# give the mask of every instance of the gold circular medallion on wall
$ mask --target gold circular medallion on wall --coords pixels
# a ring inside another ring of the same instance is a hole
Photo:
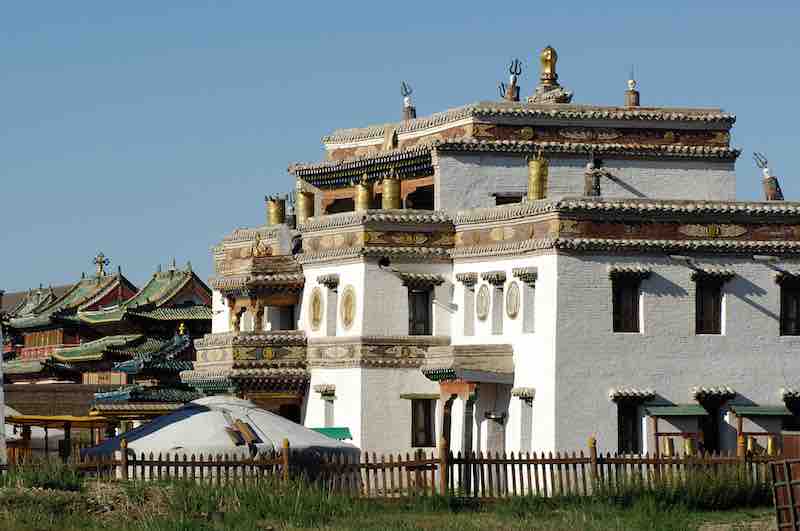
[[[314,287],[311,293],[309,304],[309,317],[311,328],[314,331],[319,330],[322,320],[323,306],[321,289],[318,287]]]
[[[520,291],[518,283],[515,281],[510,283],[506,296],[506,312],[509,318],[514,319],[518,316],[520,307]]]
[[[356,305],[356,295],[355,290],[352,285],[347,285],[344,289],[341,298],[341,306],[340,315],[342,324],[345,329],[349,329],[352,325],[355,319]]]
[[[476,298],[476,312],[478,319],[483,321],[488,317],[490,305],[490,293],[487,285],[483,284],[479,289]]]

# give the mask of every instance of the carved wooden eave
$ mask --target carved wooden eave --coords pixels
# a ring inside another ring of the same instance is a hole
[[[230,277],[220,277],[211,279],[212,287],[227,297],[250,296],[261,294],[284,293],[296,293],[302,291],[305,280],[303,273],[278,273],[274,274],[249,275]]]
[[[443,381],[458,380],[470,382],[497,383],[512,384],[514,379],[513,349],[512,345],[493,344],[489,345],[452,345],[429,348],[421,368],[424,375],[433,381]]]
[[[609,391],[609,399],[615,402],[623,401],[638,402],[646,402],[652,400],[657,396],[654,390],[650,388],[642,388],[631,386],[623,386],[621,387],[615,387]]]
[[[737,394],[733,388],[729,386],[724,385],[722,386],[695,386],[690,389],[690,394],[691,398],[699,402],[706,400],[728,400],[734,398]]]
[[[309,338],[307,349],[307,361],[309,368],[326,368],[335,367],[339,368],[354,367],[397,368],[419,368],[429,349],[438,346],[448,345],[450,340],[449,336],[357,336],[355,337],[333,337]]]

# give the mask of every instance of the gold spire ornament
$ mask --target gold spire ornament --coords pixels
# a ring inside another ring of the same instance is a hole
[[[556,67],[558,55],[555,49],[549,45],[542,50],[539,57],[540,61],[540,75],[539,82],[535,89],[534,94],[527,99],[528,103],[561,104],[570,103],[573,95],[571,91],[565,89],[559,85]]]
[[[542,51],[540,55],[540,62],[541,66],[540,71],[540,84],[548,87],[559,86],[557,81],[558,77],[556,70],[556,66],[558,58],[556,50],[552,47],[548,45]]]

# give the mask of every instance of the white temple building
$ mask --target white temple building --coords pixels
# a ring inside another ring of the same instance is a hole
[[[524,103],[514,75],[501,101],[474,103],[419,119],[407,93],[401,123],[336,131],[323,138],[328,160],[289,167],[297,182],[294,216],[286,216],[284,198],[268,198],[268,225],[236,230],[214,249],[214,332],[197,342],[198,362],[181,378],[208,393],[234,393],[310,427],[348,427],[353,443],[367,451],[392,452],[434,446],[444,437],[454,451],[548,451],[581,449],[594,434],[602,451],[658,451],[666,440],[690,439],[710,450],[735,448],[737,432],[761,437],[797,427],[800,406],[800,203],[783,201],[777,179],[765,169],[763,202],[737,202],[734,166],[740,151],[729,146],[735,117],[721,110],[642,107],[633,81],[621,106],[577,105],[558,81],[555,49],[542,51],[540,82]]]

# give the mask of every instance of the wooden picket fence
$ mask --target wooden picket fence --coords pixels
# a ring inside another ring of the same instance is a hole
[[[70,464],[87,476],[107,480],[152,481],[188,480],[215,485],[256,482],[268,478],[274,481],[287,481],[291,478],[304,478],[334,492],[355,496],[389,498],[443,494],[482,499],[492,499],[519,496],[589,495],[598,488],[614,488],[629,486],[646,489],[665,484],[676,485],[687,481],[699,473],[708,474],[736,473],[750,481],[766,485],[770,481],[769,464],[779,457],[731,452],[689,456],[599,454],[592,439],[587,452],[557,453],[451,453],[444,443],[435,451],[378,456],[374,453],[362,452],[359,457],[344,455],[323,456],[313,460],[292,452],[286,440],[280,451],[247,459],[228,455],[136,455],[123,444],[123,450],[108,456],[81,458],[79,453],[72,456]]]
[[[770,463],[770,472],[772,480],[773,497],[775,506],[777,525],[777,529],[800,530],[800,459],[791,459],[789,460],[777,461]]]

